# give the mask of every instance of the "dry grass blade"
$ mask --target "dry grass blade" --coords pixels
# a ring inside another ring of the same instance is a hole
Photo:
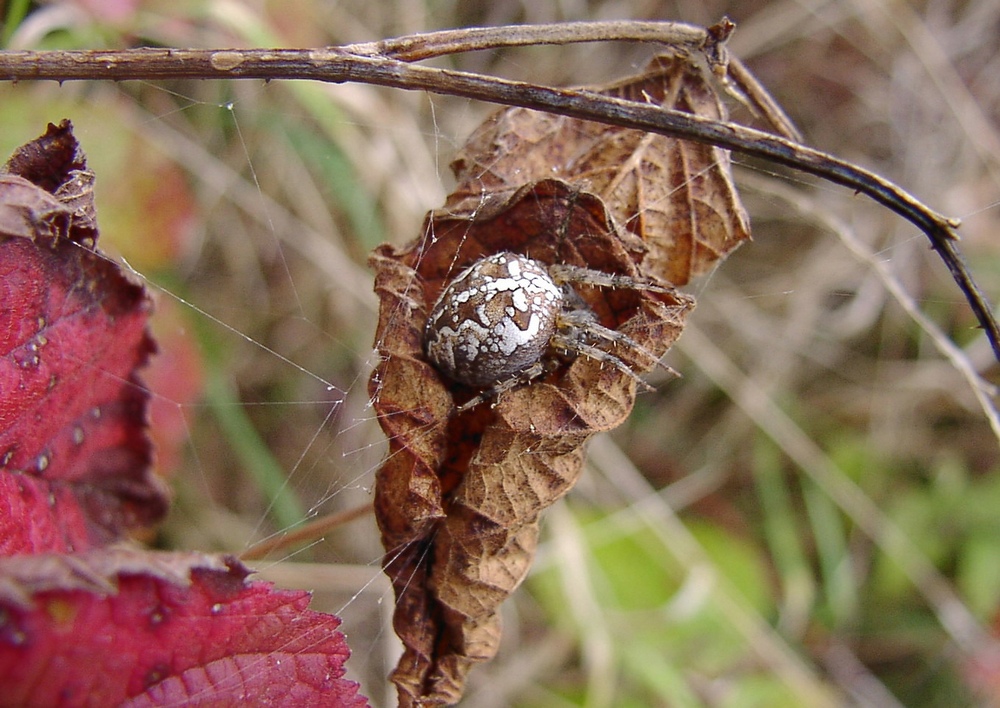
[[[886,517],[878,507],[828,456],[753,380],[738,369],[731,359],[696,328],[689,328],[684,339],[685,346],[704,372],[716,382],[749,417],[789,455],[867,534],[901,565],[904,571],[934,609],[941,624],[964,651],[973,654],[992,649],[996,644],[949,584],[899,527]]]
[[[277,551],[292,549],[297,546],[323,538],[327,533],[356,519],[362,518],[372,513],[372,507],[368,503],[351,509],[327,515],[306,524],[301,527],[280,536],[257,543],[240,555],[241,560],[256,560],[261,559]]]
[[[745,175],[742,181],[743,186],[775,197],[790,205],[800,213],[812,217],[825,226],[841,240],[851,252],[876,273],[883,284],[907,313],[930,337],[939,351],[966,380],[996,437],[1000,441],[1000,415],[994,403],[1000,391],[997,386],[988,382],[978,373],[967,355],[921,311],[912,297],[907,294],[899,281],[869,247],[862,242],[847,224],[800,193],[775,180],[764,179],[754,175]]]

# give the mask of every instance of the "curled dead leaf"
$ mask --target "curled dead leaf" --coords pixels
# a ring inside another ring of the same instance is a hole
[[[678,286],[707,271],[750,236],[749,221],[732,182],[729,152],[722,148],[515,107],[498,111],[480,126],[452,164],[459,182],[446,206],[461,213],[488,208],[525,184],[548,178],[562,179],[603,199],[642,273],[655,276]],[[684,54],[664,54],[653,59],[642,74],[595,90],[623,99],[648,103],[717,120],[727,120],[727,112],[715,89],[710,69]]]
[[[371,257],[381,304],[377,343],[382,359],[371,379],[371,397],[390,444],[389,455],[377,475],[375,507],[386,550],[384,565],[398,598],[393,624],[406,649],[392,677],[399,689],[401,705],[442,705],[458,702],[470,666],[494,656],[500,637],[498,607],[525,578],[536,548],[539,514],[574,486],[582,466],[584,444],[594,433],[618,426],[631,411],[637,386],[632,377],[584,356],[530,384],[503,394],[492,406],[482,405],[455,417],[456,406],[478,392],[447,380],[425,360],[422,334],[431,304],[457,272],[484,256],[509,249],[547,264],[569,264],[640,279],[628,241],[601,199],[559,179],[535,182],[469,212],[449,207],[428,215],[423,237],[403,247],[381,246]],[[678,292],[587,287],[579,292],[604,326],[622,331],[658,360],[678,336],[694,300]],[[653,363],[646,354],[616,351],[635,372],[646,371]]]
[[[430,365],[423,348],[424,325],[438,296],[462,270],[486,256],[510,251],[549,266],[574,266],[626,278],[624,283],[655,282],[679,286],[706,272],[749,237],[749,222],[733,184],[728,150],[514,107],[498,111],[478,128],[452,164],[458,184],[442,208],[427,215],[422,237],[402,247],[381,246],[372,256],[381,308],[376,343],[382,358],[371,379],[370,394],[391,449],[376,478],[375,508],[386,551],[384,566],[398,598],[393,624],[406,649],[393,675],[403,706],[452,704],[460,700],[469,668],[494,656],[500,637],[498,607],[525,578],[537,546],[539,514],[573,487],[582,468],[584,444],[594,433],[614,428],[626,419],[635,401],[636,381],[629,373],[649,370],[679,336],[694,299],[669,288],[571,286],[602,325],[637,345],[614,348],[624,365],[602,366],[602,360],[583,355],[558,365],[534,367],[541,376],[518,389],[500,385],[501,395],[491,406],[479,405],[482,392],[453,381]],[[697,56],[681,52],[657,56],[642,74],[596,89],[604,94],[719,120],[728,119],[715,85],[727,68],[723,46],[730,24]],[[477,290],[463,281],[452,317],[471,311],[465,333],[477,333],[486,325],[502,329],[511,323],[465,305],[499,282],[484,279]],[[439,335],[470,352],[462,366],[474,366],[486,335],[461,335],[449,325]],[[463,371],[463,381],[477,381],[475,371]],[[518,280],[510,269],[498,279]]]

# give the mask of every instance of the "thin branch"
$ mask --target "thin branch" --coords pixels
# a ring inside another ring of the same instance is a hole
[[[596,21],[454,29],[403,36],[370,43],[347,45],[344,49],[356,54],[378,56],[409,62],[458,53],[519,46],[560,45],[575,43],[616,41],[647,42],[693,51],[700,49],[709,37],[705,29],[699,26],[676,22]]]
[[[858,238],[845,220],[807,198],[800,192],[777,180],[744,174],[742,185],[785,202],[803,215],[811,218],[837,236],[852,254],[872,269],[885,288],[910,317],[927,335],[941,354],[949,361],[952,367],[966,379],[996,438],[1000,442],[1000,414],[992,402],[1000,392],[997,387],[982,378],[967,354],[960,348],[929,318],[924,314],[890,269],[888,264]]]
[[[1000,361],[1000,328],[987,300],[973,278],[956,245],[958,220],[940,215],[895,184],[863,168],[787,139],[740,125],[607,96],[583,89],[561,89],[456,71],[408,64],[397,57],[419,58],[472,49],[543,42],[558,43],[612,39],[680,42],[689,47],[712,42],[706,30],[676,23],[662,23],[661,36],[648,29],[660,23],[637,23],[631,36],[626,37],[618,23],[575,23],[550,26],[546,38],[538,27],[460,30],[399,38],[378,43],[316,49],[231,49],[221,50],[148,48],[113,51],[0,51],[0,80],[45,80],[284,79],[309,79],[333,83],[356,82],[449,95],[528,108],[710,144],[771,161],[814,175],[865,194],[913,223],[927,236],[966,297]],[[463,45],[460,40],[463,31],[468,39]]]

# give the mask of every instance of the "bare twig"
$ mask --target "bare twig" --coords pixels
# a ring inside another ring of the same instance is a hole
[[[781,136],[798,143],[804,142],[804,138],[783,110],[749,70],[742,63],[739,59],[731,56],[728,65],[727,78],[748,101],[752,110],[757,114],[764,117],[778,132]]]
[[[905,291],[902,285],[885,262],[863,243],[845,221],[788,186],[773,179],[752,176],[744,176],[743,185],[781,200],[803,215],[810,217],[837,236],[852,254],[872,269],[883,285],[915,323],[924,331],[938,350],[950,363],[952,367],[966,379],[996,438],[1000,442],[1000,415],[993,402],[998,397],[998,387],[987,382],[980,375],[966,353],[960,348],[933,322],[919,309],[917,303]]]
[[[450,70],[408,64],[404,61],[462,51],[536,43],[556,44],[614,39],[676,43],[691,49],[711,43],[711,37],[704,29],[677,23],[572,23],[565,25],[532,26],[459,30],[404,37],[380,42],[316,49],[140,49],[113,51],[0,51],[0,80],[44,80],[281,79],[309,79],[335,83],[358,82],[465,97],[495,103],[518,106],[711,144],[794,168],[863,193],[909,220],[924,232],[965,295],[1000,361],[1000,328],[983,293],[974,280],[956,245],[958,220],[938,214],[899,186],[861,167],[790,140],[734,123],[723,122],[579,89],[562,89]],[[744,68],[734,61],[734,80],[741,89],[753,86]]]
[[[558,45],[587,42],[622,41],[656,43],[690,51],[701,49],[708,38],[707,30],[698,26],[677,22],[597,21],[455,29],[404,36],[371,43],[348,45],[343,49],[359,54],[379,56],[410,62],[457,53],[517,46]]]

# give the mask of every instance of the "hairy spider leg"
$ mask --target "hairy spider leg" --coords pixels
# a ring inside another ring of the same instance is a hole
[[[643,290],[661,293],[669,293],[674,292],[673,288],[664,285],[651,279],[603,272],[580,266],[564,264],[554,264],[548,267],[549,274],[557,284],[562,285],[583,284],[614,289],[619,287],[635,290]]]
[[[590,311],[576,310],[557,315],[558,326],[616,345],[623,345],[643,355],[673,375],[679,375],[672,368],[662,363],[659,358],[640,345],[627,335],[599,324]],[[550,341],[550,348],[563,357],[575,358],[582,355],[610,365],[635,380],[642,389],[651,392],[656,390],[632,370],[630,366],[618,357],[573,335],[557,331]],[[505,392],[522,386],[558,368],[563,362],[556,359],[536,362],[516,375],[484,390],[455,409],[455,415],[461,414],[489,400],[495,400]]]
[[[491,399],[495,400],[503,393],[527,384],[558,367],[562,363],[557,361],[538,361],[517,374],[482,391],[471,399],[455,409],[454,415],[459,415]]]
[[[583,355],[611,365],[632,378],[645,390],[650,391],[656,390],[644,381],[632,368],[619,357],[592,344],[588,339],[605,341],[615,346],[622,345],[644,356],[654,365],[659,365],[670,372],[675,373],[668,367],[660,362],[660,358],[640,345],[627,335],[616,330],[601,325],[589,310],[578,309],[565,312],[557,316],[557,332],[553,335],[550,346],[564,356]]]

